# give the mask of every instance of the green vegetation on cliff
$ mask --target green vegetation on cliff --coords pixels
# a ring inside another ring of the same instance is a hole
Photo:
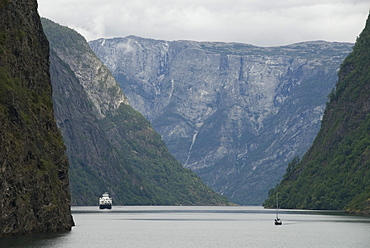
[[[40,18],[37,13],[37,0],[21,1],[9,1],[0,1],[0,237],[4,236],[38,232],[70,231],[73,222],[70,210],[70,201],[68,173],[68,163],[62,138],[55,122],[51,95],[52,91],[49,72],[49,46],[41,25]]]
[[[315,209],[331,209],[370,214],[370,79],[370,15],[365,27],[357,40],[352,52],[342,64],[338,74],[339,78],[335,89],[329,96],[330,101],[327,105],[320,130],[312,146],[300,161],[296,158],[288,165],[287,172],[275,189],[270,190],[269,197],[264,203],[265,208],[274,206],[275,194],[279,193],[279,205],[284,208]]]
[[[185,168],[170,154],[160,135],[154,131],[149,122],[122,99],[125,99],[116,82],[108,87],[108,82],[112,77],[110,73],[95,56],[82,36],[69,28],[63,27],[43,18],[43,26],[51,46],[51,74],[56,117],[67,147],[67,154],[71,163],[70,176],[72,199],[72,203],[78,205],[97,205],[98,198],[104,191],[108,191],[113,198],[114,204],[119,205],[221,205],[229,204],[227,199],[217,194],[205,185],[196,174]],[[115,99],[122,100],[116,107],[105,108],[99,112],[99,107],[108,105],[115,106]],[[106,97],[97,99],[104,93]]]

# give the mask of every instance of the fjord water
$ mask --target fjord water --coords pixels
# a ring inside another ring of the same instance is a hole
[[[131,248],[162,247],[196,248],[211,247],[301,247],[326,247],[346,248],[353,247],[370,247],[370,217],[352,216],[330,211],[317,211],[283,210],[279,211],[279,216],[284,221],[282,226],[274,226],[275,210],[266,210],[261,207],[249,207],[245,206],[227,207],[143,206],[114,206],[112,210],[99,210],[97,206],[92,207],[71,207],[76,226],[69,233],[57,234],[30,235],[0,239],[0,248],[37,248],[41,247],[60,248],[79,247],[77,248],[108,247],[112,248],[119,247]]]

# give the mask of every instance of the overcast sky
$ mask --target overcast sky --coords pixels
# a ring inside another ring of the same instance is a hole
[[[88,40],[101,38],[122,37],[133,35],[148,38],[167,40],[185,40],[208,41],[239,42],[262,46],[279,46],[304,41],[319,40],[349,42],[354,42],[364,27],[370,8],[370,0],[107,0],[38,0],[40,15],[65,26],[71,27],[80,33]]]

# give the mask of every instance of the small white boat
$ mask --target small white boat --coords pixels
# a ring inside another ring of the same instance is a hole
[[[106,192],[102,195],[103,196],[99,198],[99,209],[112,209],[112,198],[110,198],[108,193]]]
[[[276,193],[276,206],[277,204],[276,214],[275,223],[274,221],[275,225],[282,225],[282,220],[279,218],[278,213],[279,206],[278,203],[278,196]]]

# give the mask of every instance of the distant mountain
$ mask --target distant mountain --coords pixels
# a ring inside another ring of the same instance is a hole
[[[36,0],[26,1],[0,1],[0,237],[14,235],[21,235],[29,233],[60,232],[70,231],[74,223],[71,215],[68,173],[68,163],[61,134],[57,127],[53,112],[52,93],[49,69],[49,44],[43,32],[38,12]]]
[[[343,62],[338,73],[339,79],[335,90],[330,95],[330,101],[327,105],[320,130],[312,146],[304,156],[300,162],[298,160],[290,163],[282,181],[276,188],[270,191],[270,198],[265,201],[264,205],[270,207],[274,205],[275,194],[280,193],[279,204],[285,208],[326,209],[342,209],[352,212],[360,212],[370,214],[370,48],[370,15],[365,27],[361,34],[358,38],[352,52]]]
[[[97,205],[98,197],[107,190],[113,198],[113,203],[119,205],[221,205],[228,204],[227,199],[217,194],[205,185],[197,175],[184,167],[170,154],[159,134],[154,131],[149,122],[129,105],[120,88],[109,71],[94,54],[85,39],[75,31],[57,24],[44,18],[42,23],[51,47],[51,76],[53,87],[53,96],[56,117],[67,147],[67,154],[71,164],[70,179],[72,198],[72,204],[79,205]]]
[[[335,84],[339,65],[352,49],[353,44],[318,41],[301,43],[280,47],[258,47],[245,44],[208,42],[178,41],[161,41],[130,36],[125,38],[103,39],[96,40],[89,43],[97,55],[110,70],[125,93],[131,105],[149,119],[154,127],[162,136],[172,154],[186,167],[196,172],[210,187],[239,204],[261,204],[266,197],[269,189],[274,187],[285,171],[287,162],[296,156],[302,156],[312,143],[319,129],[328,94]]]

